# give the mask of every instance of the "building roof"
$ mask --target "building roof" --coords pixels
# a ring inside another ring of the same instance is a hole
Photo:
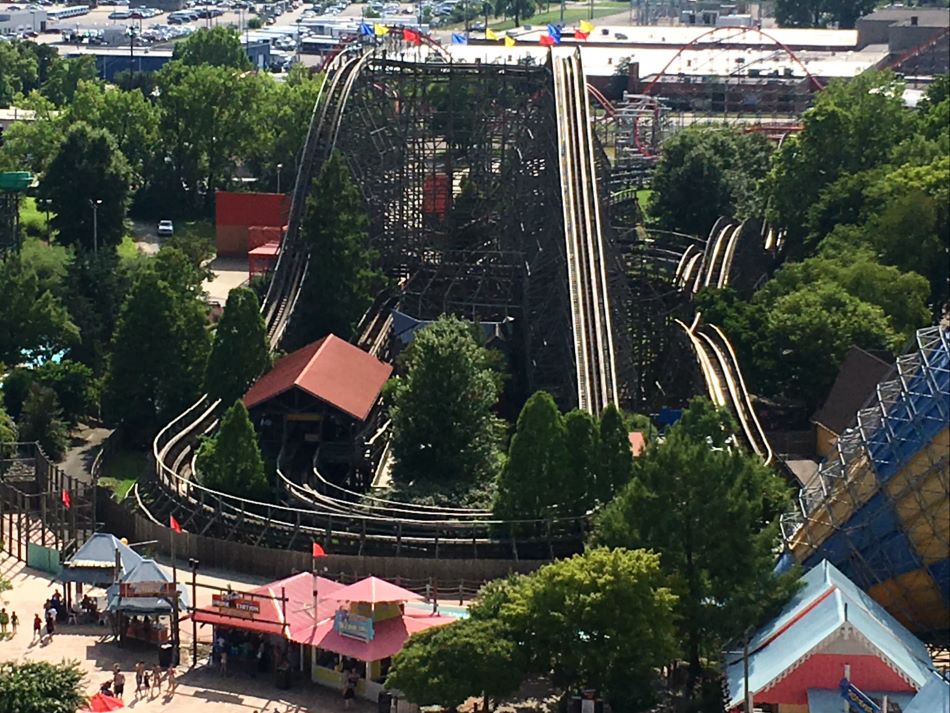
[[[437,626],[441,626],[455,622],[456,618],[433,615],[412,616],[407,614],[401,616],[374,623],[374,637],[368,641],[363,641],[341,635],[335,631],[333,619],[325,621],[315,628],[311,642],[316,647],[363,661],[374,661],[388,658],[399,652],[411,634]]]
[[[643,432],[628,432],[628,438],[632,454],[635,457],[639,456],[646,447],[646,442]]]
[[[259,605],[260,613],[243,616],[234,616],[210,607],[196,610],[194,615],[197,622],[284,636],[297,643],[309,643],[315,623],[332,617],[338,606],[337,602],[327,600],[325,596],[343,587],[343,585],[322,577],[315,577],[318,601],[316,618],[314,617],[313,602],[314,577],[311,573],[303,572],[253,589],[246,593],[235,592],[240,596],[254,600]],[[287,600],[283,606],[280,599],[284,595]]]
[[[842,696],[840,690],[816,689],[807,689],[808,713],[842,713]],[[907,710],[903,708],[912,700],[914,694],[887,692],[861,691],[873,699],[879,701],[887,694],[891,709],[894,710],[893,703],[901,707],[897,710]]]
[[[936,27],[947,27],[950,23],[950,13],[944,8],[898,7],[885,7],[860,18],[859,21],[878,21],[909,25],[912,17],[917,17],[917,24],[921,26]]]
[[[339,602],[374,603],[395,602],[402,602],[422,600],[423,596],[376,577],[371,576],[332,592],[327,598]]]
[[[94,533],[64,565],[61,575],[62,581],[105,585],[113,582],[117,550],[120,558],[120,577],[130,572],[144,560],[141,556],[110,533]]]
[[[921,688],[908,705],[904,707],[904,713],[950,713],[950,682],[935,673],[928,682]]]
[[[392,367],[342,339],[331,334],[282,358],[254,384],[244,397],[245,404],[249,409],[294,388],[298,388],[317,399],[323,401],[361,421],[365,420],[376,401],[382,388],[392,371]]]
[[[890,365],[877,357],[856,346],[852,346],[845,356],[833,385],[821,409],[814,416],[812,420],[836,434],[840,434],[853,422],[856,413],[874,392],[876,386],[891,369]]]
[[[836,633],[844,625],[849,623],[890,666],[917,687],[923,686],[930,678],[933,664],[926,647],[885,610],[829,563],[824,560],[804,575],[802,588],[776,617],[757,632],[749,644],[750,689],[755,693],[768,688],[821,643]],[[726,672],[730,698],[727,709],[740,704],[744,696],[743,658],[740,654],[727,656]]]
[[[107,589],[107,608],[111,611],[120,611],[134,615],[170,614],[174,608],[171,600],[160,597],[120,597],[120,584],[114,584]],[[152,559],[143,559],[136,567],[122,577],[119,583],[172,582],[171,576]],[[190,609],[191,605],[189,592],[184,582],[178,582],[176,587],[179,593],[178,597],[180,610]]]

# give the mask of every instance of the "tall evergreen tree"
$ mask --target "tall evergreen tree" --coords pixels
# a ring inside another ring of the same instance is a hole
[[[629,482],[632,475],[633,461],[628,432],[623,415],[615,405],[611,404],[603,412],[600,419],[598,445],[599,452],[598,465],[596,472],[596,500],[602,503],[607,503]]]
[[[735,430],[729,414],[716,410],[708,400],[696,398],[662,443],[652,443],[635,462],[634,478],[598,517],[593,537],[595,543],[618,547],[644,547],[659,553],[664,571],[676,585],[681,643],[689,662],[693,681],[701,671],[700,655],[718,651],[725,641],[742,633],[775,605],[784,602],[794,589],[797,572],[778,577],[772,575],[775,548],[778,543],[778,517],[787,503],[787,492],[782,480],[755,456],[742,452],[728,440]]]
[[[382,285],[381,274],[374,265],[377,255],[369,246],[368,237],[369,221],[361,194],[339,154],[334,154],[324,166],[307,202],[302,228],[302,238],[309,245],[311,258],[306,278],[284,346],[287,350],[295,349],[330,333],[349,340],[359,320],[372,302],[374,291]]]
[[[82,121],[72,125],[49,166],[40,184],[41,197],[48,199],[55,214],[50,223],[58,234],[57,240],[64,245],[73,245],[89,251],[110,249],[120,243],[124,233],[124,223],[129,196],[131,174],[127,161],[116,146],[114,138],[106,131],[92,128]]]
[[[200,482],[208,488],[256,500],[268,500],[270,491],[263,461],[254,428],[244,403],[237,399],[223,417],[218,431],[213,438],[205,441],[200,448],[197,456],[196,465]]]
[[[565,472],[561,487],[557,494],[562,514],[571,515],[580,515],[589,510],[595,503],[597,495],[596,487],[600,479],[599,472],[603,467],[600,457],[601,453],[600,436],[596,419],[587,412],[576,408],[564,416],[563,421],[565,436]]]
[[[500,393],[501,378],[495,367],[496,355],[480,344],[477,326],[458,318],[444,316],[435,322],[415,332],[413,342],[400,357],[401,375],[387,383],[386,394],[393,426],[394,478],[404,483],[423,481],[442,484],[484,482],[495,475],[499,459],[500,423],[493,411]]]
[[[66,449],[68,434],[66,425],[62,417],[62,411],[55,393],[51,388],[37,384],[33,384],[23,406],[18,423],[19,437],[25,441],[36,441],[53,461],[59,461]]]
[[[221,399],[223,403],[232,403],[243,396],[255,379],[263,373],[270,363],[265,327],[256,295],[250,289],[238,288],[230,291],[221,319],[216,328],[214,341],[205,372],[205,390],[213,399]]]

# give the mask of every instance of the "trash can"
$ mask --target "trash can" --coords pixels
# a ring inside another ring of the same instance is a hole
[[[386,691],[381,691],[378,695],[378,713],[391,713],[391,709],[393,697],[391,693]]]
[[[162,669],[166,669],[172,666],[174,645],[170,643],[165,643],[160,645],[159,650],[159,655],[158,657],[159,665]]]
[[[291,686],[291,672],[289,667],[276,668],[275,675],[275,687],[282,690],[288,690]]]

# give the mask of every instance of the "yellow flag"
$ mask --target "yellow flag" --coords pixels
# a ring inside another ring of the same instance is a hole
[[[384,36],[389,33],[390,30],[387,26],[379,24],[374,24],[374,34],[379,37]]]
[[[508,36],[505,36],[504,41],[505,46],[508,47],[514,47],[516,44],[516,40],[512,37]]]
[[[581,20],[580,23],[580,28],[581,32],[586,33],[591,33],[594,29],[594,25],[587,21]]]
[[[496,32],[495,32],[488,27],[485,32],[485,36],[487,40],[498,40],[499,37]]]

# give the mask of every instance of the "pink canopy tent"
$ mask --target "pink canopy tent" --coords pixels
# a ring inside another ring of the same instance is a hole
[[[442,626],[457,621],[455,618],[429,615],[415,616],[402,614],[402,616],[374,623],[374,638],[368,642],[340,635],[334,629],[334,623],[332,619],[322,622],[311,630],[304,643],[345,656],[368,662],[388,658],[400,651],[411,634],[438,626]]]
[[[335,590],[327,594],[326,599],[337,602],[367,603],[371,604],[399,602],[422,600],[422,596],[411,591],[390,583],[384,580],[371,576],[347,586]]]
[[[283,636],[299,643],[306,643],[300,640],[312,631],[315,623],[332,617],[338,606],[337,601],[327,601],[324,596],[345,587],[341,584],[322,577],[317,577],[318,606],[316,619],[314,615],[313,596],[314,576],[310,573],[304,572],[296,575],[261,586],[246,593],[235,593],[256,603],[261,611],[244,615],[236,615],[220,612],[215,608],[208,606],[195,610],[194,617],[197,622]],[[286,605],[281,606],[282,589],[287,600]]]

